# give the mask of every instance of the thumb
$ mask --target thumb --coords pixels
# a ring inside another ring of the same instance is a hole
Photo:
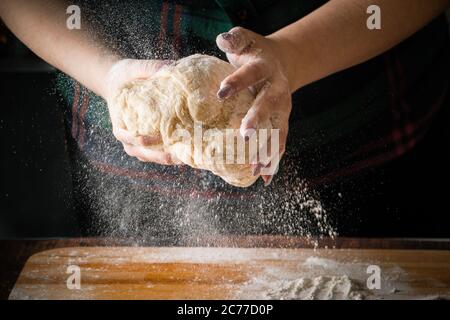
[[[135,79],[138,78],[146,78],[150,77],[159,70],[163,67],[172,63],[173,63],[173,60],[133,60],[133,62],[130,66],[130,76]]]

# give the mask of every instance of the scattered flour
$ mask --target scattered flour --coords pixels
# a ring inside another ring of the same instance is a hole
[[[346,253],[342,252],[339,259],[331,259],[326,257],[326,252],[322,250],[322,254],[306,257],[297,256],[298,264],[290,264],[287,260],[286,264],[264,268],[261,273],[255,275],[238,291],[238,298],[247,299],[301,300],[368,300],[408,298],[407,293],[411,291],[404,270],[396,266],[385,266],[382,271],[381,288],[372,290],[367,287],[367,281],[368,277],[367,268],[369,264],[365,259],[359,261],[353,257],[346,257]],[[378,261],[370,261],[376,264]]]
[[[276,289],[269,290],[265,295],[268,299],[285,300],[361,300],[364,298],[362,287],[359,283],[345,275],[341,276],[333,276],[329,277],[325,276],[321,276],[313,278],[301,278],[282,282],[276,285]]]
[[[320,267],[330,269],[336,269],[339,265],[339,263],[338,263],[334,260],[312,256],[308,257],[304,263],[304,265],[311,268],[314,267]]]

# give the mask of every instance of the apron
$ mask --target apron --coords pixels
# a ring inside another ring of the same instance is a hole
[[[446,98],[448,83],[449,58],[448,28],[444,17],[440,17],[413,36],[388,52],[363,64],[338,73],[303,88],[294,94],[287,149],[277,174],[270,187],[264,188],[261,181],[246,189],[232,187],[211,173],[185,167],[167,167],[139,161],[126,155],[121,144],[113,138],[106,103],[75,81],[61,73],[57,85],[64,98],[69,148],[73,165],[75,195],[87,234],[101,234],[143,237],[156,236],[181,237],[185,234],[237,233],[265,234],[269,233],[311,235],[334,232],[331,227],[323,228],[323,216],[337,204],[320,205],[320,196],[315,190],[344,179],[349,179],[398,158],[414,147],[426,133],[434,116],[441,108]],[[326,1],[270,0],[256,1],[148,0],[123,3],[104,1],[95,4],[86,0],[81,6],[89,22],[109,47],[128,58],[147,59],[175,59],[196,53],[202,53],[226,58],[215,46],[215,37],[237,25],[243,26],[265,36],[303,17],[323,5]]]

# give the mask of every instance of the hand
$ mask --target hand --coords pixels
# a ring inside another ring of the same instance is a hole
[[[217,94],[220,99],[225,99],[242,90],[249,88],[256,94],[255,101],[242,121],[240,131],[243,138],[248,138],[258,127],[259,122],[270,119],[274,129],[279,129],[279,150],[269,151],[270,144],[267,144],[269,156],[265,163],[259,158],[256,164],[252,164],[254,175],[258,175],[263,167],[278,166],[278,163],[272,164],[270,159],[276,159],[273,152],[278,152],[278,162],[285,151],[286,141],[288,133],[289,121],[292,106],[290,86],[286,71],[288,66],[283,61],[283,47],[274,39],[262,36],[244,28],[236,27],[225,33],[219,35],[216,40],[218,47],[225,52],[230,63],[239,69],[224,79]],[[274,175],[261,175],[266,185],[270,184]]]
[[[169,153],[152,150],[146,147],[161,143],[160,137],[144,136],[135,136],[128,131],[120,120],[115,118],[114,113],[110,111],[110,115],[113,128],[113,135],[123,144],[124,150],[127,154],[144,162],[152,162],[165,165],[180,164],[182,163]],[[148,78],[163,66],[171,62],[167,60],[139,60],[125,59],[114,63],[107,74],[103,89],[103,96],[110,107],[115,92],[125,83],[136,79],[144,78]]]

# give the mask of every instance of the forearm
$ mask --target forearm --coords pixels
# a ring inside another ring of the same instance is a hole
[[[366,61],[388,50],[420,29],[445,10],[449,4],[450,0],[331,0],[319,9],[302,19],[276,32],[268,37],[280,44],[280,51],[287,66],[286,69],[290,79],[292,91],[334,73]],[[380,6],[382,17],[382,30],[369,30],[365,24],[369,16],[366,12],[367,7],[374,4]]]
[[[51,0],[0,0],[0,15],[10,30],[34,52],[44,60],[74,78],[99,95],[104,95],[105,90],[102,86],[105,77],[112,64],[117,61],[117,57],[95,41],[84,22],[79,30],[71,30],[67,28],[66,23],[67,16],[66,9],[68,5],[65,1]]]

